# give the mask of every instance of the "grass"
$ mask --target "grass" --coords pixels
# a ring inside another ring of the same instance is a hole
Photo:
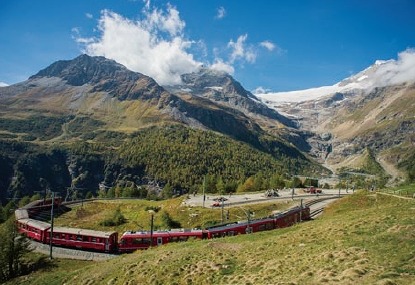
[[[384,189],[382,191],[382,192],[390,194],[402,196],[407,197],[413,197],[413,196],[415,193],[415,184],[410,184],[406,185],[392,188]]]
[[[166,229],[166,225],[162,222],[162,211],[166,212],[176,221],[180,223],[182,228],[203,228],[207,226],[221,222],[222,214],[220,208],[207,208],[183,206],[181,197],[165,201],[128,200],[96,201],[92,202],[76,207],[71,211],[55,219],[55,225],[84,228],[107,231],[114,230],[120,233],[130,230],[144,229],[149,231],[150,227],[150,215],[147,210],[150,207],[156,207],[160,209],[158,213],[154,217],[154,229]],[[256,218],[268,216],[273,210],[283,210],[291,207],[294,203],[278,202],[265,203],[249,206],[243,206],[254,212]],[[118,207],[127,222],[115,227],[106,227],[99,224],[110,217],[111,217]],[[230,221],[243,220],[247,217],[240,208],[234,208],[224,207],[224,217],[229,210]]]
[[[57,282],[69,284],[379,284],[415,284],[415,201],[362,191],[332,203],[319,219],[279,230],[219,239],[179,243],[121,256],[112,260],[94,263],[69,264],[70,261],[56,261],[50,271],[35,272],[29,276],[17,279],[7,284],[53,284]]]

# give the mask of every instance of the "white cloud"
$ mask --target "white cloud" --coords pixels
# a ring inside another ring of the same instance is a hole
[[[170,5],[168,5],[167,10],[167,14],[161,10],[155,9],[151,11],[148,10],[143,13],[146,13],[146,19],[141,22],[146,28],[149,31],[155,32],[160,31],[168,32],[172,36],[180,35],[185,27],[185,22],[180,19],[179,13],[177,9]]]
[[[145,4],[145,8],[148,9],[150,9],[150,0],[143,0],[144,4]]]
[[[90,13],[86,13],[85,16],[90,19],[93,19],[93,15]]]
[[[218,58],[217,57],[214,64],[210,65],[210,68],[215,70],[222,71],[223,71],[229,74],[233,75],[234,71],[234,70],[233,66],[228,63],[225,63],[222,59]]]
[[[174,6],[167,4],[166,9],[152,8],[149,0],[142,0],[144,5],[141,16],[138,20],[129,19],[109,10],[103,10],[98,21],[98,26],[94,31],[97,35],[93,37],[82,37],[80,28],[72,28],[73,37],[81,47],[83,52],[93,56],[103,56],[121,63],[131,70],[145,74],[153,78],[161,85],[177,84],[181,82],[180,75],[195,71],[202,65],[209,66],[213,69],[224,71],[231,74],[235,72],[234,63],[255,63],[259,46],[247,43],[248,35],[244,34],[239,36],[235,42],[231,39],[224,49],[213,48],[213,63],[209,60],[208,47],[203,40],[190,40],[183,35],[186,24],[180,17],[180,13]],[[269,41],[265,41],[260,44],[268,49],[279,48]],[[217,15],[221,17],[225,16],[226,10],[220,6]]]
[[[243,59],[250,63],[254,63],[256,59],[256,54],[255,50],[251,47],[250,46],[246,46],[245,42],[246,42],[248,36],[249,35],[246,34],[239,36],[236,42],[233,42],[233,40],[230,40],[228,44],[228,49],[229,47],[232,51],[230,57],[230,63],[234,63],[235,61],[239,59]]]
[[[217,11],[216,17],[217,19],[221,19],[225,17],[226,15],[226,11],[224,7],[222,6],[218,8]]]
[[[1,82],[0,83],[0,87],[4,87],[9,86],[7,83]]]
[[[410,81],[415,81],[415,49],[408,49],[398,54],[398,60],[393,60],[387,61],[380,64],[374,75],[374,86],[384,86],[396,84],[399,84]]]
[[[90,55],[101,56],[112,59],[124,65],[130,69],[147,75],[152,77],[160,84],[164,85],[180,83],[180,75],[184,73],[191,72],[197,69],[202,64],[193,58],[193,55],[187,52],[193,42],[185,39],[182,35],[185,24],[180,18],[179,13],[175,8],[169,5],[166,12],[156,9],[152,11],[144,10],[144,19],[136,21],[129,20],[114,12],[107,10],[102,11],[98,27],[100,34],[98,38],[88,38],[76,37],[77,42],[84,46],[84,52]]]
[[[265,48],[270,51],[273,51],[275,48],[276,47],[275,44],[269,41],[264,41],[260,43],[260,47],[261,46]]]

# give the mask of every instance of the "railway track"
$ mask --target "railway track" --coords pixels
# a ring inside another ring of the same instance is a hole
[[[310,207],[310,217],[313,218],[314,218],[320,215],[324,210],[325,206],[329,203],[330,203],[330,200],[337,199],[341,198],[337,196],[338,197],[328,197],[316,199],[306,202],[305,205]]]

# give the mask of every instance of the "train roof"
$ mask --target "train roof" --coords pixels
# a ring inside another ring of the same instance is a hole
[[[15,210],[15,217],[17,220],[26,218],[27,219],[29,218],[28,211],[26,209],[20,208]]]
[[[117,233],[118,232],[112,231],[114,232],[108,232],[100,231],[85,229],[74,228],[62,227],[54,227],[53,230],[53,232],[57,232],[70,234],[86,236],[89,236],[101,238],[107,238]]]
[[[273,217],[277,218],[283,216],[284,216],[293,212],[299,212],[301,210],[308,208],[308,206],[304,206],[300,207],[301,206],[297,206],[295,207],[294,207],[284,211],[272,214],[271,217]]]
[[[197,235],[201,235],[204,231],[200,229],[173,229],[171,230],[164,230],[153,231],[153,237],[168,236],[180,236]],[[150,237],[151,235],[151,231],[126,231],[128,232],[124,232],[122,236],[125,237],[127,236],[139,238],[142,237]]]
[[[48,223],[44,222],[28,218],[24,218],[17,221],[22,224],[23,224],[40,229],[41,230],[46,230],[50,228],[52,226]]]
[[[255,224],[261,222],[267,222],[275,220],[272,218],[264,217],[266,218],[256,219],[250,220],[249,222],[246,220],[233,223],[225,224],[214,226],[207,228],[210,232],[221,231],[226,230],[230,230],[234,228],[242,227],[246,227],[249,225]]]

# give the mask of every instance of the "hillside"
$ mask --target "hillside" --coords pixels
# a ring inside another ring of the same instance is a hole
[[[300,127],[310,148],[299,147],[330,168],[336,170],[346,167],[358,169],[363,167],[354,163],[364,158],[366,149],[370,149],[373,153],[376,160],[390,177],[390,183],[399,183],[408,178],[408,173],[413,173],[413,169],[401,165],[409,165],[408,157],[414,152],[415,128],[414,114],[415,110],[415,76],[408,71],[413,66],[401,59],[386,61],[377,61],[370,67],[332,86],[283,93],[267,94],[257,94],[264,100],[278,111],[299,122]]]
[[[193,92],[181,92],[171,93],[151,78],[140,73],[131,71],[114,61],[101,57],[82,55],[74,59],[57,61],[23,82],[0,88],[0,159],[3,163],[0,178],[1,201],[11,196],[21,197],[48,187],[67,198],[69,186],[79,188],[80,195],[84,197],[88,193],[97,194],[100,185],[111,187],[130,184],[143,185],[155,182],[162,187],[169,183],[180,193],[199,190],[204,175],[210,175],[233,185],[233,189],[258,172],[263,172],[269,176],[276,172],[313,174],[326,171],[299,151],[283,134],[297,132],[291,120],[286,118],[259,101],[228,74],[211,72],[206,70],[183,77],[187,87],[193,86]],[[211,86],[217,86],[220,90],[216,92]],[[170,87],[177,90],[183,87]]]
[[[45,269],[6,284],[53,284],[57,283],[86,284],[180,284],[343,284],[413,284],[415,280],[414,256],[415,248],[413,237],[415,222],[413,212],[414,202],[383,195],[365,192],[358,193],[333,203],[325,212],[321,218],[289,228],[273,231],[221,239],[173,244],[145,251],[122,256],[105,262],[93,263],[56,260],[50,265],[51,270]]]

